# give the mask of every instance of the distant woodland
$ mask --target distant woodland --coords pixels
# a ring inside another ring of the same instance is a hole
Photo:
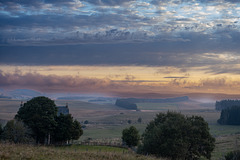
[[[234,106],[240,106],[240,100],[222,100],[220,101],[216,101],[215,108],[215,109],[220,111],[227,108]]]
[[[221,115],[219,120],[218,121],[219,124],[226,125],[240,125],[240,100],[220,100],[222,101],[217,101],[215,105],[216,109],[221,111]]]
[[[172,98],[160,99],[143,99],[133,98],[121,99],[117,99],[115,105],[119,107],[121,107],[127,109],[134,110],[138,110],[137,107],[136,103],[167,103],[178,102],[187,101],[189,100],[188,96],[185,96],[181,97]]]

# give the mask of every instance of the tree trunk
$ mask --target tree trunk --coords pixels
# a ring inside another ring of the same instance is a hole
[[[48,140],[47,144],[50,145],[50,139],[51,141],[50,137],[51,137],[49,132],[48,136]]]

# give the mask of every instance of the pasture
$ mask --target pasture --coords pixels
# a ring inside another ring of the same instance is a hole
[[[45,159],[58,160],[97,160],[111,160],[115,159],[124,160],[155,160],[156,158],[148,156],[148,157],[140,155],[138,155],[126,149],[113,147],[101,146],[83,146],[75,145],[62,147],[44,146],[19,145],[9,144],[0,144],[0,159],[7,160],[13,160],[17,159],[28,160],[41,160]]]
[[[240,126],[220,125],[216,123],[220,116],[220,112],[215,110],[214,104],[203,104],[196,102],[191,101],[187,102],[175,103],[138,103],[138,108],[142,111],[137,111],[127,110],[120,108],[112,104],[96,104],[85,102],[78,101],[74,101],[56,100],[55,103],[62,106],[68,104],[71,113],[75,119],[79,120],[85,127],[84,129],[84,133],[79,140],[73,143],[77,143],[89,141],[96,142],[121,143],[121,133],[124,128],[134,125],[140,132],[142,135],[149,121],[153,120],[156,114],[160,112],[174,111],[179,112],[185,115],[190,116],[195,115],[202,116],[209,124],[210,131],[212,135],[216,138],[216,147],[213,153],[213,159],[218,159],[222,157],[227,151],[233,150],[240,147]],[[0,119],[8,120],[12,119],[18,110],[21,102],[17,100],[0,99]],[[138,118],[142,119],[141,123],[137,122]],[[87,120],[89,124],[84,124],[83,123]],[[129,125],[129,119],[131,122]]]

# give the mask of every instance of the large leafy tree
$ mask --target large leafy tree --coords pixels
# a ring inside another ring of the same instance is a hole
[[[133,126],[128,127],[130,128],[125,128],[122,132],[122,138],[123,142],[127,143],[125,144],[128,145],[130,147],[137,146],[139,142],[140,138],[139,131]]]
[[[57,126],[54,133],[54,141],[57,142],[65,142],[71,139],[71,132],[72,128],[73,120],[72,116],[69,114],[70,115],[65,115],[61,114],[57,117],[56,118]]]
[[[154,120],[149,123],[143,135],[143,145],[141,148],[141,152],[147,154],[145,153],[153,154],[160,157],[165,157],[173,159],[198,159],[202,156],[206,157],[206,158],[210,159],[214,146],[215,139],[210,135],[208,125],[203,118],[198,116],[186,117],[180,113],[170,112],[165,113],[159,113]]]
[[[42,145],[47,137],[49,142],[50,140],[50,135],[52,135],[55,128],[57,124],[56,123],[55,118],[57,115],[57,109],[55,104],[54,101],[46,97],[40,96],[42,97],[36,97],[28,101],[22,106],[20,108],[15,117],[15,118],[23,121],[28,127],[32,129],[33,135],[36,141],[36,143],[41,143]]]

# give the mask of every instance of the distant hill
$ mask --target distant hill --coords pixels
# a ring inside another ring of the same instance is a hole
[[[72,100],[83,101],[92,103],[101,104],[114,104],[114,102],[115,102],[117,98],[113,97],[103,97],[87,96],[67,96],[63,97],[58,97],[57,100]]]
[[[21,99],[19,100],[25,99],[25,100],[33,98],[34,97],[41,96],[45,95],[42,93],[34,90],[26,89],[18,89],[14,90],[6,92],[8,98],[9,97],[10,97],[14,99]]]
[[[189,99],[189,97],[188,96],[185,96],[181,97],[170,98],[160,99],[146,99],[136,98],[132,98],[120,99],[122,100],[129,101],[127,102],[134,103],[164,103],[175,102],[179,102],[188,101]]]
[[[118,99],[116,101],[115,105],[119,107],[121,107],[127,109],[134,110],[138,110],[137,107],[136,103],[169,103],[188,101],[189,99],[189,97],[188,96],[185,96],[181,97],[172,98],[160,99],[146,99],[134,98]]]

